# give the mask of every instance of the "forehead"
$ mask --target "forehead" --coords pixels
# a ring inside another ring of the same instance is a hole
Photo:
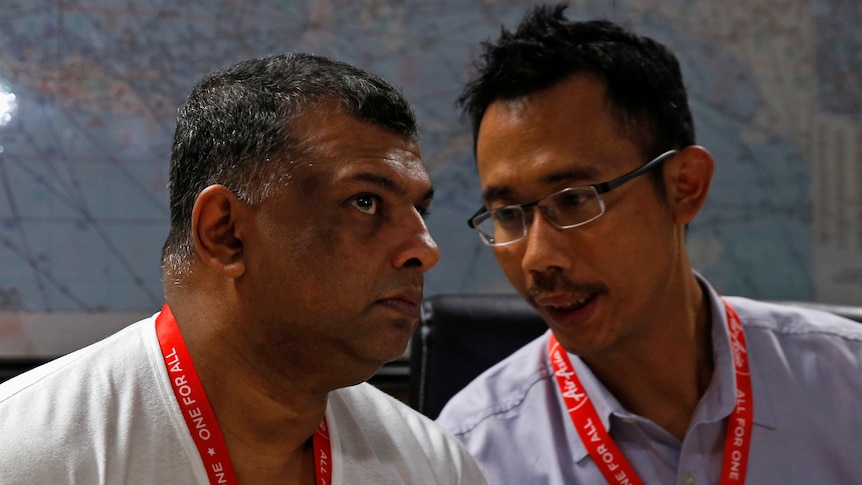
[[[430,185],[430,180],[421,158],[418,144],[409,138],[370,123],[361,121],[331,105],[325,105],[301,116],[294,123],[294,134],[305,148],[302,155],[291,172],[291,178],[301,180],[305,189],[310,189],[309,185],[332,184],[343,180],[360,179],[371,181],[384,177],[407,187],[412,184],[424,188]]]
[[[498,100],[490,105],[482,120],[477,141],[477,165],[484,195],[504,192],[520,192],[545,190],[562,184],[569,185],[596,183],[625,172],[625,167],[637,165],[640,157],[637,146],[629,139],[621,134],[606,102],[604,81],[589,75],[576,75],[540,92],[512,100]]]

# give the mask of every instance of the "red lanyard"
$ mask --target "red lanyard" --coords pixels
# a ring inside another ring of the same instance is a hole
[[[331,484],[332,470],[331,444],[325,416],[314,435],[313,441],[315,462],[317,465],[316,473],[318,485],[327,485]]]
[[[584,389],[566,352],[559,344],[555,336],[551,334],[548,347],[551,364],[562,396],[573,423],[590,456],[609,484],[641,485],[641,481],[609,435]],[[728,419],[721,477],[721,484],[743,483],[745,478],[753,419],[753,405],[746,344],[741,322],[735,310],[725,301],[727,320],[736,378],[736,405]]]
[[[202,460],[211,484],[236,484],[237,480],[222,433],[213,410],[194,367],[183,338],[169,307],[166,303],[156,319],[156,331],[174,393],[188,428]],[[331,484],[332,462],[330,440],[325,417],[314,435],[313,442],[317,481],[319,485]]]

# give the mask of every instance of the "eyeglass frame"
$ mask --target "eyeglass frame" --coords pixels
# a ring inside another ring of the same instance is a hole
[[[476,230],[482,240],[486,245],[494,247],[504,246],[522,240],[527,234],[527,216],[521,216],[524,223],[523,235],[515,239],[501,243],[492,243],[488,241],[483,233],[476,226],[474,221],[479,215],[505,210],[519,209],[523,214],[532,213],[532,208],[538,206],[542,201],[573,189],[592,188],[595,192],[602,211],[599,214],[589,219],[572,225],[560,226],[554,222],[550,221],[554,226],[560,229],[568,229],[580,226],[591,222],[604,214],[605,210],[602,195],[655,168],[662,162],[675,155],[679,151],[674,149],[665,152],[638,168],[612,180],[595,184],[590,184],[563,188],[531,202],[504,206],[490,210],[484,205],[466,221],[469,227]]]

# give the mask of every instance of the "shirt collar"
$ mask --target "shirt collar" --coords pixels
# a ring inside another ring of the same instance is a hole
[[[694,419],[702,422],[722,420],[731,413],[735,404],[735,372],[727,324],[727,317],[724,301],[719,295],[699,274],[695,273],[710,302],[712,318],[712,340],[715,368],[712,381],[696,411]],[[755,425],[774,429],[776,423],[773,406],[771,401],[772,397],[763,392],[765,380],[757,365],[757,356],[751,356],[752,340],[747,334],[746,338],[749,368],[752,384],[754,415],[753,420]]]

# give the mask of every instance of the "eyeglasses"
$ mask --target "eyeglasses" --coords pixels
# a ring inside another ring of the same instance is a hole
[[[483,206],[467,221],[469,227],[475,229],[484,243],[490,246],[504,246],[515,242],[525,237],[532,218],[532,208],[538,207],[546,219],[559,229],[568,229],[586,224],[600,217],[606,211],[601,195],[610,191],[647,172],[675,154],[677,150],[669,150],[639,168],[620,177],[603,183],[566,188],[529,203],[505,206],[489,210]]]

